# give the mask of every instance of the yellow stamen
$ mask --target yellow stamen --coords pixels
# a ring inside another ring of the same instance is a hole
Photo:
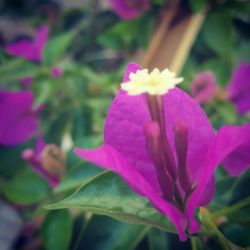
[[[164,70],[160,72],[159,69],[156,68],[151,72],[149,74],[148,69],[139,70],[135,73],[131,73],[129,76],[130,81],[121,84],[121,88],[126,91],[129,95],[133,96],[138,95],[145,93],[147,93],[151,95],[162,95],[166,94],[169,90],[173,89],[177,84],[183,81],[182,77],[177,78],[174,72],[171,72],[167,69]]]

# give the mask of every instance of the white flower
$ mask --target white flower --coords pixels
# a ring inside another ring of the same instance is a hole
[[[134,95],[139,95],[145,93],[147,93],[151,95],[162,95],[166,94],[169,90],[173,89],[177,84],[183,81],[182,77],[177,78],[174,72],[170,72],[167,68],[161,72],[158,68],[156,68],[150,73],[149,74],[148,69],[139,70],[135,73],[131,73],[129,76],[130,81],[121,84],[121,88],[129,94],[127,95],[136,96]]]

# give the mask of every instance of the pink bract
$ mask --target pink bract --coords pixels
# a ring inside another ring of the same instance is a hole
[[[212,72],[206,71],[205,72],[201,72],[198,74],[197,74],[195,78],[191,84],[191,93],[193,97],[197,102],[201,104],[209,102],[213,99],[215,95],[217,90],[217,86],[214,75],[213,76]]]
[[[39,126],[38,111],[33,109],[34,101],[33,94],[29,91],[11,92],[0,90],[0,144],[7,146],[12,146],[17,145],[23,143],[32,137],[37,131]]]
[[[244,114],[250,111],[250,64],[242,62],[237,67],[234,71],[229,82],[227,89],[229,94],[229,98],[235,105],[239,114]]]
[[[150,8],[150,5],[149,0],[109,0],[111,6],[113,10],[117,15],[123,19],[131,19],[135,18]]]
[[[146,125],[151,123],[150,116],[145,95],[132,96],[128,96],[126,92],[120,90],[113,102],[108,112],[105,124],[104,137],[104,145],[98,148],[87,150],[76,148],[75,153],[86,160],[94,163],[106,169],[113,171],[122,177],[134,191],[143,196],[147,197],[154,207],[170,219],[175,226],[179,234],[179,238],[183,241],[187,239],[185,230],[192,234],[199,232],[200,226],[194,215],[196,208],[206,205],[211,201],[214,193],[214,183],[213,174],[219,163],[225,159],[227,155],[232,155],[250,140],[250,125],[242,126],[227,126],[223,128],[215,135],[212,127],[206,115],[196,101],[179,88],[175,88],[164,95],[164,100],[166,131],[170,146],[176,161],[176,148],[174,144],[174,128],[176,124],[180,124],[186,127],[188,132],[187,169],[193,185],[193,190],[189,196],[186,204],[184,210],[182,210],[170,202],[163,198],[163,194],[157,178],[156,169],[147,150],[144,130]],[[124,82],[129,81],[129,74],[140,69],[139,65],[133,64],[129,64],[124,75]],[[237,168],[237,162],[235,162],[235,168]]]
[[[34,39],[31,41],[27,39],[22,39],[18,41],[8,45],[5,48],[6,52],[7,52],[11,55],[20,57],[31,61],[40,62],[42,61],[43,53],[46,44],[48,39],[49,30],[48,26],[45,25],[38,28],[37,33]]]

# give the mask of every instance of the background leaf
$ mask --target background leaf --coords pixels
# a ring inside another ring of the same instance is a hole
[[[45,245],[47,250],[54,250],[58,249],[63,250],[67,250],[69,245],[72,231],[72,221],[68,210],[59,210],[57,211],[53,211],[49,213],[46,217],[42,226],[42,231],[41,231],[44,242]]]
[[[81,163],[73,169],[68,172],[66,176],[63,177],[63,179],[55,189],[54,191],[55,193],[68,191],[76,188],[80,186],[80,185],[84,185],[86,183],[92,178],[101,172],[102,170],[99,168],[90,164],[85,164]]]
[[[149,230],[148,226],[135,225],[123,223],[104,216],[93,216],[88,223],[85,229],[82,237],[78,243],[77,246],[73,244],[74,250],[88,249],[95,250],[133,250],[136,246],[142,239]]]
[[[58,60],[65,56],[65,53],[68,48],[72,42],[73,38],[74,38],[75,32],[70,31],[70,32],[63,33],[54,37],[50,39],[45,48],[43,60],[45,64],[55,66],[54,64],[58,62]]]
[[[31,204],[42,200],[49,196],[51,192],[51,189],[47,181],[46,181],[36,174],[31,171],[32,170],[27,169],[19,173],[13,178],[4,184],[1,190],[8,199],[13,202],[21,204]]]
[[[202,32],[203,38],[207,46],[216,53],[220,56],[224,57],[228,59],[229,59],[231,54],[231,50],[233,46],[232,26],[232,22],[230,16],[227,12],[217,12],[219,13],[214,12],[214,13],[208,15],[207,20],[206,18],[205,23]]]
[[[165,232],[159,230],[154,228],[150,228],[152,229],[148,232],[148,236],[149,248],[151,250],[167,250],[168,248],[168,239]]]

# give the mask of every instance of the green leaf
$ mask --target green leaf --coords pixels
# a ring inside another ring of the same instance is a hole
[[[227,175],[219,180],[216,181],[216,190],[215,195],[212,201],[209,205],[210,209],[215,211],[219,208],[223,208],[223,207],[228,205],[232,192],[234,183],[236,182],[236,178]]]
[[[104,32],[98,37],[98,41],[102,46],[113,49],[118,50],[122,49],[129,45],[133,41],[137,28],[137,22],[133,21],[121,21],[116,24],[108,30]]]
[[[134,20],[126,21],[121,21],[116,24],[108,30],[102,33],[98,38],[98,42],[105,47],[111,48],[115,50],[128,49],[134,48],[135,45],[141,47],[146,47],[150,38],[151,37],[154,25],[154,16],[150,13],[146,13],[138,18]]]
[[[164,5],[166,2],[166,0],[151,0],[151,3],[157,5]]]
[[[230,205],[234,204],[245,198],[250,197],[249,183],[250,181],[250,170],[247,170],[245,173],[238,177],[233,187],[233,190],[230,202]]]
[[[45,64],[49,65],[53,65],[57,63],[65,54],[66,51],[72,42],[75,35],[75,32],[71,31],[70,32],[64,33],[56,36],[50,39],[46,46],[44,51],[44,55],[43,60]]]
[[[189,4],[190,8],[191,6],[192,11],[196,13],[197,12],[201,10],[204,5],[205,7],[205,5],[207,2],[207,0],[188,0]]]
[[[21,159],[21,153],[24,149],[29,147],[30,146],[27,142],[26,144],[19,145],[14,147],[8,147],[0,146],[0,157],[1,161],[0,168],[0,174],[1,178],[10,178],[16,174],[16,172],[26,168],[26,164],[27,165],[25,161]]]
[[[118,220],[130,223],[139,224],[143,224],[153,226],[169,232],[176,232],[169,220],[150,205],[146,198],[140,196],[135,193],[122,181],[120,177],[111,172],[107,172],[105,171],[94,178],[86,184],[81,187],[77,192],[63,200],[46,206],[47,209],[56,209],[77,207],[85,211],[91,212],[102,215],[106,215]]]
[[[216,58],[208,60],[200,66],[201,70],[210,70],[215,74],[217,83],[221,86],[225,86],[228,82],[230,78],[231,74],[231,68],[229,64],[222,60],[218,58]]]
[[[221,106],[221,104],[216,106],[216,110],[219,115],[221,116],[226,124],[233,124],[237,123],[237,116],[235,110],[235,106],[231,103],[223,103]]]
[[[167,250],[168,248],[168,239],[166,233],[162,231],[155,228],[151,228],[151,229],[148,233],[149,249],[152,250]]]
[[[45,246],[47,250],[54,250],[58,249],[63,250],[67,250],[70,242],[72,230],[72,221],[68,210],[61,210],[57,211],[53,211],[49,213],[48,213],[42,226],[42,230],[41,232],[44,242]]]
[[[87,164],[83,165],[81,162],[81,164],[67,174],[60,183],[54,190],[55,193],[63,192],[75,189],[81,185],[83,185],[89,181],[91,179],[102,171],[99,167],[98,169],[97,167],[90,164],[86,165]]]
[[[232,21],[228,13],[220,12],[209,14],[206,20],[203,28],[202,31],[203,38],[208,47],[220,56],[227,59],[227,61],[230,61],[231,50],[233,45],[232,28]]]
[[[17,58],[8,61],[1,65],[0,68],[1,82],[4,83],[8,81],[12,81],[21,79],[21,78],[29,76],[33,77],[37,75],[39,72],[39,66],[33,63],[27,61],[23,59]]]
[[[134,249],[136,246],[142,239],[148,231],[150,227],[146,226],[128,224],[117,221],[112,219],[108,217],[100,216],[93,216],[87,225],[84,231],[83,237],[74,245],[74,250],[88,249],[95,250],[124,250],[122,249],[130,250]]]
[[[5,184],[4,183],[2,191],[7,198],[11,201],[17,203],[26,205],[41,201],[50,195],[51,191],[49,184],[39,176],[31,171],[31,170],[28,169],[19,173],[13,178]]]

